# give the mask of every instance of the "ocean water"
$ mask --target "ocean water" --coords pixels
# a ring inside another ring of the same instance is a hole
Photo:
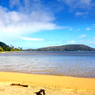
[[[88,77],[95,78],[95,51],[24,51],[22,52],[17,52],[1,53],[0,56],[0,71],[15,72],[28,73],[33,74],[37,74],[54,75],[68,76],[81,77]]]

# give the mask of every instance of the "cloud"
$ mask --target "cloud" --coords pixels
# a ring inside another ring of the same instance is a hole
[[[82,17],[86,18],[89,12],[77,12],[76,11],[75,16],[84,16]]]
[[[10,8],[13,8],[15,6],[20,6],[20,0],[9,0]]]
[[[85,14],[83,13],[85,12],[76,12],[76,16],[81,15]]]
[[[92,38],[87,40],[88,44],[93,47],[95,48],[95,37]]]
[[[26,15],[28,14],[26,14],[14,11],[8,12],[4,10],[0,9],[0,31],[5,34],[8,34],[13,36],[14,35],[21,35],[30,33],[34,33],[42,30],[47,30],[59,28],[59,26],[58,28],[55,23],[54,25],[51,21],[53,21],[53,17],[51,15],[44,12],[40,12],[36,11],[31,12],[31,14]]]
[[[40,10],[38,11],[43,10],[45,11],[46,8],[45,7],[43,4],[42,5],[40,0],[8,0],[10,1],[9,5],[11,9],[12,9],[16,8],[18,11],[26,13],[31,13],[31,11],[37,11]]]
[[[72,44],[77,42],[74,40],[69,40],[71,41],[67,41],[67,43]]]
[[[74,31],[78,32],[76,31],[81,31],[81,29],[78,29]]]
[[[74,29],[70,28],[69,31],[72,31]]]
[[[59,0],[57,1],[62,1],[66,4],[72,8],[83,8],[87,9],[92,7],[93,5],[92,0]]]
[[[25,37],[21,37],[21,39],[28,41],[45,41],[45,39],[41,38],[35,38]]]
[[[19,37],[27,36],[28,38],[28,35],[38,32],[46,30],[50,30],[57,29],[68,28],[66,27],[62,27],[58,26],[54,23],[53,22],[55,19],[54,14],[49,11],[45,11],[44,8],[42,8],[41,4],[40,4],[36,3],[38,2],[38,0],[32,1],[35,2],[35,5],[32,6],[32,10],[30,6],[31,4],[33,4],[29,1],[31,0],[28,0],[26,3],[26,0],[22,0],[25,2],[23,3],[25,4],[21,5],[21,1],[19,0],[10,0],[10,8],[14,8],[15,6],[19,9],[17,11],[13,10],[11,11],[6,8],[5,8],[1,6],[0,7],[0,40],[3,41],[10,41],[10,42],[14,40],[21,38]],[[38,4],[37,8],[36,7],[37,4]],[[28,11],[29,9],[29,12],[26,11]],[[39,39],[34,39],[37,40]],[[28,8],[30,7],[30,9]],[[24,10],[25,8],[25,12]]]
[[[87,30],[92,30],[89,28],[89,27],[85,29]]]
[[[90,41],[89,43],[91,44],[95,44],[95,39],[94,41]]]
[[[82,38],[88,36],[86,35],[80,35],[79,38]]]

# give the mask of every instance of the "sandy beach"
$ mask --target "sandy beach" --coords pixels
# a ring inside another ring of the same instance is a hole
[[[93,78],[81,78],[75,77],[61,76],[45,75],[29,74],[20,73],[4,72],[0,72],[0,95],[36,95],[35,91],[36,92],[37,92],[41,89],[45,89],[46,91],[46,95],[95,95],[95,79]],[[13,83],[15,84],[28,85],[28,87],[25,87],[17,85],[10,85]]]

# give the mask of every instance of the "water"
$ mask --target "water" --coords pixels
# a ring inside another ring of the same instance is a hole
[[[86,52],[78,51],[22,51],[24,52],[19,52],[5,53],[1,53],[0,56],[0,71],[17,72],[27,73],[34,74],[39,74],[56,75],[70,76],[81,77],[88,77],[95,78],[95,51],[84,51]]]

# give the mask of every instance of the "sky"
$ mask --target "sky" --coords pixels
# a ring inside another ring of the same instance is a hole
[[[5,43],[8,45],[12,45],[16,47],[23,47],[21,48],[26,49],[30,48],[33,49],[51,46],[57,46],[71,44],[82,44],[87,45],[91,47],[95,48],[95,0],[0,0],[0,41]]]

